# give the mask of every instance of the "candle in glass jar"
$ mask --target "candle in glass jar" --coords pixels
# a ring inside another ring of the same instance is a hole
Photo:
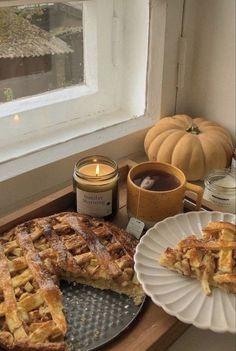
[[[204,198],[222,208],[227,212],[236,213],[236,169],[232,168],[233,169],[216,169],[209,173],[205,179],[205,185]]]
[[[104,156],[92,156],[81,159],[75,166],[74,175],[74,186],[76,194],[77,211],[94,217],[102,217],[109,218],[115,215],[118,209],[118,168],[116,162]]]

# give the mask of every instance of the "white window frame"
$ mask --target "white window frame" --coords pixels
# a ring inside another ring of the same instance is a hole
[[[100,113],[98,118],[93,118],[84,120],[82,133],[73,133],[61,140],[54,140],[54,143],[49,144],[47,139],[43,140],[44,145],[35,149],[29,149],[29,152],[11,157],[0,163],[0,180],[4,180],[30,170],[83,151],[110,141],[150,127],[155,121],[166,109],[162,102],[163,90],[163,86],[168,90],[168,84],[164,85],[163,77],[164,67],[164,58],[166,54],[166,25],[168,9],[171,4],[166,0],[150,0],[150,6],[149,53],[146,96],[141,96],[143,92],[136,92],[136,98],[132,102],[132,87],[136,88],[135,74],[133,74],[133,80],[127,91],[127,95],[130,101],[129,107],[124,104],[122,109],[117,109],[123,97],[118,94],[114,94],[115,108],[110,110],[105,110]],[[146,98],[145,109],[142,114],[139,113],[140,109],[137,109],[137,114],[134,112],[138,94],[140,94],[141,99]],[[93,80],[94,76],[91,73],[91,79],[93,90],[91,94],[95,93],[99,84]],[[115,12],[113,12],[113,17],[119,15],[119,1],[115,1]],[[135,6],[139,7],[143,0],[135,0]],[[133,11],[134,19],[138,21],[138,12]],[[96,0],[100,4],[107,1],[111,4],[111,0]],[[71,122],[72,131],[75,129],[76,121]],[[118,76],[120,67],[115,67],[116,76]],[[136,70],[142,61],[136,61]],[[137,57],[137,47],[132,47]],[[131,2],[128,0],[126,4],[129,8]],[[49,110],[55,105],[51,105],[49,100]],[[129,86],[129,79],[127,79],[126,86]],[[118,39],[116,44],[122,45]],[[132,34],[129,42],[132,43]],[[88,7],[90,1],[86,1]],[[140,49],[140,55],[144,54]],[[73,106],[73,99],[70,101]],[[135,35],[143,33],[141,31]],[[106,93],[103,92],[106,99]],[[24,148],[28,147],[27,143]],[[157,30],[159,34],[157,38]],[[19,143],[18,147],[22,147]]]

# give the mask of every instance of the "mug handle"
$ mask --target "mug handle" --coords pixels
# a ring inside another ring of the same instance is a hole
[[[201,206],[204,190],[201,186],[200,186],[187,182],[186,183],[186,190],[188,190],[192,192],[196,193],[197,196],[195,210],[199,211]]]

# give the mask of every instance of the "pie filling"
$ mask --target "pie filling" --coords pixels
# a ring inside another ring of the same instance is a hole
[[[189,236],[179,242],[175,248],[167,248],[162,254],[159,261],[161,265],[178,272],[186,276],[190,276],[200,280],[204,292],[207,296],[211,294],[211,287],[217,287],[229,293],[236,293],[236,226],[233,224],[225,222],[211,222],[202,230],[203,236],[201,239],[194,235]]]
[[[68,350],[64,340],[67,329],[67,325],[63,311],[59,286],[60,279],[77,282],[101,289],[108,289],[125,294],[132,298],[135,304],[139,304],[143,301],[144,293],[140,285],[135,278],[133,258],[137,241],[123,230],[112,224],[77,213],[66,212],[43,218],[35,219],[17,226],[0,238],[0,347],[7,350],[31,351]]]

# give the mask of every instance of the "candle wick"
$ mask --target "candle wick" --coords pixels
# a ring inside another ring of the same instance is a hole
[[[95,174],[97,178],[98,174],[99,176],[99,170],[100,172],[99,166],[97,163]]]

